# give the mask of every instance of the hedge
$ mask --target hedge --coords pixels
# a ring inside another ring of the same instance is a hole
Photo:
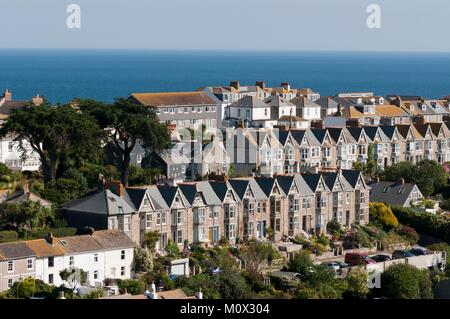
[[[77,231],[77,228],[71,227],[61,227],[59,228],[55,228],[51,230],[52,235],[55,237],[61,237],[72,236],[76,235]]]
[[[13,231],[0,231],[0,243],[3,243],[17,241],[19,237],[17,232]]]
[[[418,212],[408,208],[398,207],[392,207],[392,211],[397,218],[402,224],[410,226],[414,228],[417,232],[426,234],[427,235],[439,238],[448,243],[450,243],[450,221],[446,219],[441,216],[429,213],[423,212]]]

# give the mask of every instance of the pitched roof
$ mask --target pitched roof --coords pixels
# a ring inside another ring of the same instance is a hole
[[[53,242],[52,246],[45,238],[39,239],[26,241],[26,245],[34,252],[36,256],[40,258],[54,256],[60,256],[65,254],[64,247],[59,240],[53,237]]]
[[[136,244],[130,239],[130,237],[120,230],[101,230],[93,232],[91,236],[105,249],[133,248]]]
[[[312,129],[311,130],[311,131],[320,143],[324,143],[323,142],[325,139],[327,133],[327,129],[323,129],[316,128]]]
[[[146,191],[152,201],[153,205],[154,205],[155,209],[159,210],[164,209],[169,209],[169,207],[164,199],[161,194],[157,186],[153,185],[148,187],[147,187]]]
[[[352,136],[356,141],[357,142],[359,141],[362,133],[363,133],[363,129],[360,127],[348,127],[347,129],[350,133]]]
[[[293,137],[297,142],[299,144],[301,144],[306,132],[305,130],[291,130],[290,132]]]
[[[78,253],[96,251],[104,249],[91,235],[81,235],[77,236],[73,236],[54,238],[59,241],[63,247],[66,253]]]
[[[145,197],[146,193],[146,188],[131,187],[127,187],[126,190],[130,199],[133,203],[135,208],[138,209],[140,208],[143,201]]]
[[[71,211],[83,212],[90,213],[107,215],[109,216],[122,214],[133,214],[136,210],[131,200],[132,199],[127,200],[129,198],[127,192],[124,192],[124,198],[119,197],[108,189],[107,190],[99,191],[94,192],[80,198],[72,201],[64,205],[65,209]],[[120,206],[122,210],[119,209]],[[127,199],[125,197],[126,194]]]
[[[267,197],[264,192],[258,184],[254,179],[255,178],[238,178],[234,179],[230,179],[229,182],[238,196],[241,200],[245,196],[245,192],[248,186],[250,186],[251,190],[252,190],[254,195],[257,200],[263,200],[267,199]]]
[[[269,106],[278,107],[287,107],[294,106],[294,104],[284,99],[279,95],[272,95],[270,96],[264,100],[264,103],[268,104]]]
[[[36,202],[40,203],[41,206],[50,206],[53,204],[52,203],[31,192],[22,192],[14,195],[6,200],[7,201],[4,202],[13,204],[28,201]]]
[[[29,257],[36,256],[36,255],[26,243],[27,242],[11,242],[9,243],[1,243],[0,246],[0,260],[17,259],[25,258]]]
[[[405,183],[386,181],[381,181],[368,184],[371,188],[370,195],[370,202],[381,202],[386,203],[392,205],[404,206],[410,194],[416,185],[409,183]]]
[[[276,183],[276,179],[272,177],[255,177],[254,180],[256,181],[267,197],[269,197],[271,193],[275,183]]]
[[[299,108],[315,108],[313,107],[319,108],[322,106],[314,102],[306,97],[302,96],[298,96],[293,99],[290,102],[295,105]]]
[[[240,107],[259,108],[266,108],[270,106],[263,101],[259,99],[254,96],[246,96],[229,105],[229,107]]]
[[[131,98],[144,105],[157,107],[164,106],[176,106],[199,105],[214,105],[218,102],[215,100],[205,92],[166,92],[164,93],[132,93],[130,97]]]
[[[311,190],[315,192],[315,190],[316,190],[320,180],[320,175],[318,174],[301,174],[301,176]]]
[[[210,186],[211,186],[214,191],[216,195],[222,202],[225,200],[228,190],[232,188],[230,184],[228,182],[222,181],[209,181]]]
[[[350,185],[354,188],[356,187],[358,180],[361,174],[361,172],[357,170],[341,170],[341,172],[344,177]]]
[[[178,189],[178,187],[176,186],[164,186],[160,185],[162,186],[157,186],[158,190],[165,201],[168,207],[171,207]]]
[[[393,136],[396,128],[395,126],[386,125],[383,125],[379,126],[381,129],[386,135],[389,139],[392,139]]]
[[[278,175],[277,174],[276,179],[280,187],[286,195],[287,194],[288,194],[294,182],[294,175]]]

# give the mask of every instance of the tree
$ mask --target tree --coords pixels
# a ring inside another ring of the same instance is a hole
[[[366,270],[360,267],[356,267],[351,269],[347,275],[346,279],[347,283],[347,288],[344,294],[347,297],[357,299],[365,299],[369,293],[368,280],[368,275]]]
[[[146,287],[145,286],[145,282],[141,279],[134,280],[132,279],[127,279],[123,280],[118,280],[118,286],[121,293],[129,293],[132,295],[139,295],[144,293]]]
[[[276,252],[275,251],[271,243],[267,243],[259,242],[253,240],[248,243],[248,245],[241,248],[240,257],[245,261],[246,269],[250,272],[259,274],[268,264],[270,260],[274,258]]]
[[[140,272],[149,272],[152,270],[153,266],[152,258],[147,250],[145,250],[140,247],[135,247],[134,251],[135,271]]]
[[[27,154],[25,142],[39,155],[42,165],[45,186],[57,177],[57,171],[59,167],[65,159],[82,157],[85,158],[91,158],[98,155],[100,148],[100,138],[102,133],[94,120],[90,117],[83,114],[79,113],[68,105],[53,107],[46,103],[39,106],[30,106],[13,110],[6,122],[0,130],[0,135],[3,136],[10,134],[14,135],[14,141],[18,143],[22,151],[22,156],[26,158]]]
[[[70,267],[72,268],[67,268],[61,271],[60,272],[59,274],[62,280],[66,282],[70,288],[72,292],[72,296],[74,296],[75,291],[78,286],[84,284],[87,280],[87,273],[81,269],[74,267]]]
[[[407,161],[394,164],[391,166],[386,168],[384,172],[384,178],[387,180],[397,181],[403,178],[405,182],[416,183],[423,195],[426,197],[430,196],[446,184],[446,180],[447,176],[443,167],[435,161],[429,160],[423,160],[415,165]]]
[[[429,277],[429,270],[420,270],[412,265],[404,264],[398,264],[390,266],[381,276],[381,287],[383,294],[387,297],[395,299],[433,299],[432,283]]]
[[[166,125],[160,123],[153,108],[133,103],[126,99],[121,98],[116,100],[113,105],[106,105],[89,101],[80,101],[79,105],[82,110],[95,117],[100,127],[106,129],[108,148],[112,156],[120,171],[122,184],[128,186],[129,172],[129,168],[131,160],[131,153],[136,144],[142,141],[145,147],[155,150],[161,150],[166,146],[170,139]]]
[[[298,273],[303,276],[305,276],[308,272],[312,270],[314,265],[311,258],[310,253],[310,252],[306,250],[302,250],[293,257],[288,263],[288,267],[289,271],[297,272]]]
[[[16,281],[11,288],[9,292],[9,295],[14,298],[20,298],[41,297],[51,297],[53,293],[53,288],[41,280],[32,278],[26,278],[21,281]]]
[[[390,207],[383,203],[377,203],[373,202],[369,204],[369,215],[370,221],[381,226],[385,229],[390,229],[398,227],[398,221],[396,217],[393,213]]]

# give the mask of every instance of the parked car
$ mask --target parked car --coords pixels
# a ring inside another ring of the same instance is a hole
[[[345,263],[349,264],[351,266],[365,265],[370,263],[375,263],[375,261],[370,258],[367,254],[363,253],[351,252],[353,253],[347,253],[345,256]]]
[[[223,270],[219,267],[210,267],[209,269],[209,273],[212,275],[217,275],[221,273],[222,271]]]
[[[340,268],[339,264],[336,262],[329,262],[327,265],[329,269],[335,270],[339,270]]]
[[[416,256],[409,251],[407,250],[395,250],[392,255],[392,258],[395,259],[399,259],[411,257],[412,257]]]
[[[428,251],[424,248],[420,247],[416,247],[408,251],[411,253],[416,256],[427,255],[428,253]]]
[[[383,262],[388,261],[392,259],[389,255],[381,254],[377,254],[379,255],[375,255],[371,257],[371,258],[377,262]]]

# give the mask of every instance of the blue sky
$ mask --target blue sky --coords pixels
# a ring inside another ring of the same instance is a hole
[[[225,1],[213,0],[17,0],[0,0],[0,48],[115,48],[138,49],[265,50],[394,51],[437,51],[450,52],[448,13],[450,12],[450,1],[446,0],[229,0]],[[81,6],[81,29],[67,29],[66,24],[66,7],[73,3]],[[366,24],[367,16],[366,9],[369,4],[378,4],[381,8],[381,29],[369,29]]]

